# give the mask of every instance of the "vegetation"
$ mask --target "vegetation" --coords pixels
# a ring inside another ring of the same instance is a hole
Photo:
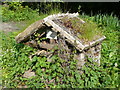
[[[9,20],[15,21],[28,20],[32,19],[33,18],[38,16],[38,15],[36,12],[38,11],[34,10],[31,9],[27,7],[29,6],[24,7],[20,4],[22,3],[17,2],[11,3],[13,2],[9,2],[9,4],[5,6],[2,6],[2,17],[3,15],[2,20],[5,21],[11,21]]]
[[[102,36],[101,31],[101,30],[95,22],[87,20],[88,19],[84,19],[85,23],[81,23],[83,22],[79,20],[81,19],[75,17],[71,18],[70,18],[66,16],[67,17],[64,17],[60,20],[63,22],[66,27],[70,28],[70,31],[71,29],[74,33],[76,35],[80,38],[78,39],[83,39],[80,41],[83,41],[83,43],[90,41],[92,41],[98,39]]]
[[[14,88],[27,85],[25,86],[29,87],[36,88],[49,88],[47,87],[54,88],[70,88],[68,87],[77,88],[119,88],[119,83],[118,79],[119,75],[118,69],[119,71],[118,52],[118,45],[119,47],[118,41],[118,37],[120,28],[119,24],[120,22],[117,17],[116,17],[112,15],[102,15],[102,14],[94,16],[91,17],[83,14],[79,16],[81,18],[89,20],[89,21],[97,23],[98,26],[102,28],[101,31],[107,38],[106,39],[102,44],[102,48],[101,55],[102,53],[101,61],[101,65],[99,68],[96,64],[92,65],[90,64],[93,63],[91,59],[88,59],[88,61],[84,66],[82,69],[82,72],[79,72],[76,68],[76,66],[77,60],[73,60],[72,56],[71,55],[70,61],[66,62],[65,60],[61,60],[57,55],[52,57],[52,62],[46,62],[47,58],[45,57],[40,57],[34,56],[31,62],[29,55],[30,55],[36,52],[37,50],[30,47],[26,45],[21,44],[17,44],[14,38],[15,38],[17,32],[12,32],[5,34],[4,32],[0,32],[0,36],[2,37],[1,46],[2,51],[0,57],[0,72],[2,72],[2,86],[5,87],[10,88]],[[28,16],[21,16],[25,14],[19,16],[20,13],[12,12],[11,14],[7,14],[8,10],[8,9],[3,8],[2,15],[3,15],[3,19],[4,21],[13,20],[25,20],[30,18],[25,18]],[[25,78],[22,76],[28,69],[30,69],[36,73],[36,76],[34,76],[30,78]],[[19,15],[17,16],[15,14],[11,17],[12,13],[15,13]],[[31,13],[33,14],[29,17],[32,17],[37,14]],[[45,17],[41,15],[40,18],[41,18]],[[32,19],[33,22],[37,19]],[[67,64],[69,64],[69,69],[67,65]],[[26,14],[30,12],[26,12],[25,15]]]
[[[6,1],[3,7],[2,5],[2,12],[1,10],[2,14],[2,19],[3,23],[5,21],[19,21],[28,20],[35,19],[37,17],[38,19],[41,15],[46,14],[44,15],[51,14],[61,12],[61,10],[59,8],[59,4],[57,5],[58,4],[53,5],[52,3],[45,4],[47,3],[41,3],[40,6],[41,7],[43,8],[44,7],[46,8],[44,10],[46,11],[40,12],[39,9],[36,9],[34,10],[28,7],[27,5],[25,6],[21,5],[24,3],[20,2],[7,2],[6,4]],[[49,8],[51,7],[55,8],[53,9]]]

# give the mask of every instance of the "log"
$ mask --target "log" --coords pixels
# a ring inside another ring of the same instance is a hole
[[[107,38],[104,36],[96,40],[91,42],[88,44],[84,45],[85,47],[85,49],[87,49],[95,45],[96,45],[101,42],[105,39]]]
[[[40,28],[44,28],[46,26],[43,24],[43,20],[38,20],[40,21],[36,21],[36,22],[32,24],[22,32],[15,37],[15,41],[16,39],[17,43],[22,43],[20,42],[25,41],[29,39],[32,34],[40,29]],[[42,30],[43,29],[41,29],[41,30]]]
[[[58,45],[56,44],[51,44],[45,43],[47,44],[41,43],[39,45],[40,48],[48,49],[46,50],[51,50],[56,46]]]

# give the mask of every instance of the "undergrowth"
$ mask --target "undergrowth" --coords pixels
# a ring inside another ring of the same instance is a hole
[[[20,32],[22,31],[32,23],[49,15],[47,14],[43,15],[42,13],[39,17],[37,10],[33,10],[27,7],[28,6],[24,7],[19,3],[10,3],[11,6],[3,6],[0,15],[2,15],[2,20],[5,21],[20,21],[25,20],[26,22],[26,26],[22,28],[19,32],[10,32],[5,34],[4,32],[0,32],[1,39],[0,44],[1,44],[0,51],[1,51],[0,56],[0,73],[2,72],[1,76],[0,77],[2,77],[2,87],[13,88],[18,88],[22,86],[26,86],[29,88],[49,88],[47,87],[54,88],[119,88],[119,61],[118,63],[119,55],[118,51],[119,43],[119,37],[120,31],[119,33],[120,28],[119,24],[120,22],[116,16],[110,15],[105,15],[101,14],[94,16],[88,16],[83,14],[79,17],[86,21],[89,21],[97,23],[97,26],[101,28],[100,31],[101,29],[102,34],[106,36],[106,38],[103,42],[102,44],[101,59],[101,65],[99,68],[96,64],[92,65],[93,63],[91,59],[88,59],[88,62],[83,66],[81,73],[80,71],[76,69],[76,66],[77,60],[73,60],[72,56],[71,55],[70,61],[66,62],[65,60],[60,59],[57,55],[52,57],[52,62],[47,62],[47,58],[45,57],[40,57],[34,56],[31,62],[29,56],[35,53],[37,50],[30,47],[26,45],[21,44],[17,44],[15,40],[15,36]],[[30,69],[35,72],[36,76],[30,77],[32,78],[27,78],[23,77],[23,74]],[[53,9],[48,13],[50,14],[59,12],[59,8],[54,10]],[[87,26],[91,28],[87,37],[92,36],[91,32],[93,27]],[[69,67],[66,65],[69,64]]]
[[[86,21],[86,20],[89,21],[97,23],[97,25],[102,29],[100,29],[102,33],[106,36],[106,40],[102,43],[101,60],[101,66],[99,67],[94,64],[94,66],[90,64],[93,63],[91,59],[88,59],[88,61],[84,66],[82,69],[82,72],[78,71],[76,67],[77,60],[73,60],[71,56],[70,61],[66,62],[65,60],[60,59],[57,55],[52,57],[52,62],[47,62],[47,58],[45,57],[40,57],[34,56],[31,62],[29,56],[36,52],[37,50],[25,45],[21,44],[17,44],[14,38],[18,33],[22,31],[31,24],[36,21],[48,16],[48,14],[43,15],[42,13],[39,17],[37,9],[33,11],[33,10],[27,7],[28,6],[24,7],[20,4],[22,3],[15,3],[10,3],[9,6],[2,6],[2,10],[0,14],[1,16],[2,14],[2,21],[21,21],[26,20],[26,26],[22,28],[19,32],[12,32],[5,34],[4,32],[0,32],[0,35],[2,39],[0,42],[1,46],[0,61],[0,73],[2,72],[2,83],[2,87],[12,88],[16,88],[21,86],[25,86],[33,88],[33,87],[38,88],[49,88],[47,87],[54,88],[70,88],[68,87],[77,88],[117,88],[119,87],[118,76],[119,78],[119,73],[118,71],[120,67],[119,66],[118,58],[119,60],[118,50],[118,46],[119,46],[118,42],[120,26],[119,25],[120,22],[117,17],[116,17],[111,14],[110,16],[108,15],[104,15],[100,14],[95,16],[80,15],[80,19],[81,18]],[[30,69],[35,72],[36,76],[34,76],[30,78],[24,78],[23,76],[24,72],[28,70]],[[95,27],[91,27],[89,24],[86,28],[89,29],[89,33],[88,32],[87,37],[91,38],[95,33],[90,32]],[[52,10],[48,13],[50,14],[59,12],[59,9],[56,8],[55,10],[51,9]],[[69,64],[69,68],[67,65],[65,64]]]
[[[21,44],[17,44],[15,40],[16,33],[12,32],[5,35],[2,31],[0,34],[2,38],[2,46],[1,44],[2,53],[0,58],[0,62],[2,73],[2,85],[3,87],[12,88],[23,86],[39,88],[49,88],[47,87],[54,88],[70,88],[68,87],[77,88],[118,88],[119,84],[118,80],[119,74],[118,69],[119,71],[118,54],[118,45],[119,47],[118,40],[118,36],[120,28],[119,26],[119,22],[118,18],[114,16],[103,15],[99,15],[90,17],[85,15],[81,15],[80,17],[84,19],[85,18],[89,20],[97,23],[100,28],[101,26],[103,34],[106,36],[106,40],[102,43],[101,60],[101,66],[99,67],[94,64],[94,66],[90,64],[93,63],[91,59],[88,59],[88,61],[84,66],[82,69],[82,73],[76,69],[76,65],[77,61],[72,59],[72,56],[69,62],[65,62],[67,61],[60,59],[57,55],[52,57],[52,62],[46,62],[47,58],[45,57],[40,57],[34,56],[32,60],[32,62],[29,58],[30,55],[36,52],[36,49],[34,49],[28,46]],[[30,69],[36,73],[36,76],[30,77],[32,78],[25,78],[21,75],[23,75],[25,71],[29,70]],[[66,65],[68,63],[70,68]]]
[[[2,21],[15,21],[28,20],[32,19],[39,16],[37,13],[37,11],[35,10],[30,9],[28,6],[24,7],[20,4],[22,3],[18,3],[16,2],[14,3],[10,3],[10,4],[6,6],[2,6]]]
[[[50,4],[41,3],[41,8],[43,8],[42,5],[43,4],[45,12],[43,14],[42,10],[40,13],[38,9],[32,10],[34,9],[32,9],[27,6],[23,6],[22,3],[23,2],[4,2],[3,1],[4,5],[0,5],[1,9],[0,15],[2,16],[2,20],[3,22],[14,21],[19,21],[32,20],[37,19],[42,16],[45,16],[42,14],[49,15],[55,13],[63,12],[59,9],[59,4],[53,7],[51,2]],[[51,8],[52,7],[54,8]]]

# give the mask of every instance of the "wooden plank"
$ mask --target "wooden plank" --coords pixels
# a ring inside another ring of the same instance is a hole
[[[50,24],[46,22],[46,24],[49,28],[50,27],[52,26]]]
[[[106,37],[105,36],[101,37],[101,38],[89,43],[90,44],[86,44],[85,46],[85,49],[87,49],[103,41]]]
[[[60,19],[62,17],[67,16],[72,18],[75,17],[79,16],[78,12],[76,13],[71,13],[73,14],[66,12],[68,13],[61,13],[50,15],[47,17],[46,18],[52,20],[57,19],[55,18]],[[84,23],[84,21],[82,19],[81,21]],[[45,20],[46,20],[47,19],[45,19]]]
[[[76,39],[71,35],[69,34],[60,27],[58,27],[60,26],[56,24],[51,20],[47,18],[45,18],[44,21],[45,24],[46,22],[50,24],[53,28],[56,28],[52,30],[57,30],[55,31],[60,32],[61,36],[66,37],[68,40],[67,41],[77,48],[77,49],[81,51],[85,48],[84,47],[80,41]]]
[[[21,41],[26,41],[32,34],[41,28],[44,28],[46,26],[44,25],[43,24],[43,20],[38,20],[40,21],[36,21],[36,22],[32,24],[22,32],[15,37],[15,39],[17,42],[18,43],[23,42]]]
[[[93,46],[98,43],[104,40],[106,37],[104,36],[99,39],[95,41],[90,42],[89,44],[83,45],[79,39],[77,38],[76,38],[68,33],[64,30],[58,25],[53,22],[52,20],[53,20],[61,16],[69,15],[67,16],[70,17],[77,17],[77,14],[72,14],[66,13],[68,14],[61,14],[55,15],[51,15],[48,17],[44,18],[44,23],[47,24],[51,25],[53,27],[52,30],[56,32],[60,32],[61,36],[66,37],[66,40],[73,45],[80,51],[85,50],[83,49],[91,48],[89,47]],[[86,23],[84,21],[80,19],[81,22],[84,23]]]
[[[45,48],[43,49],[51,50],[56,46],[58,45],[56,44],[51,44],[45,43],[47,44],[41,43],[39,44],[40,48]]]

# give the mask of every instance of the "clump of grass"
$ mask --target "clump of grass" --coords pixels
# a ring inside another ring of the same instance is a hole
[[[92,41],[97,39],[101,37],[102,35],[101,30],[97,25],[97,24],[91,21],[85,20],[85,23],[83,24],[80,19],[76,17],[70,18],[66,16],[67,17],[63,17],[61,20],[63,21],[65,26],[69,28],[70,28],[70,30],[74,31],[74,34],[78,36],[78,38],[82,40],[83,42]]]
[[[93,23],[95,22],[88,21],[82,25],[81,26],[79,29],[80,35],[79,33],[78,37],[84,39],[84,41],[90,41],[98,39],[102,36],[101,30],[102,29],[98,27],[97,24]]]
[[[54,14],[61,13],[62,11],[58,8],[53,8],[55,9],[51,9],[48,13],[49,15]]]

